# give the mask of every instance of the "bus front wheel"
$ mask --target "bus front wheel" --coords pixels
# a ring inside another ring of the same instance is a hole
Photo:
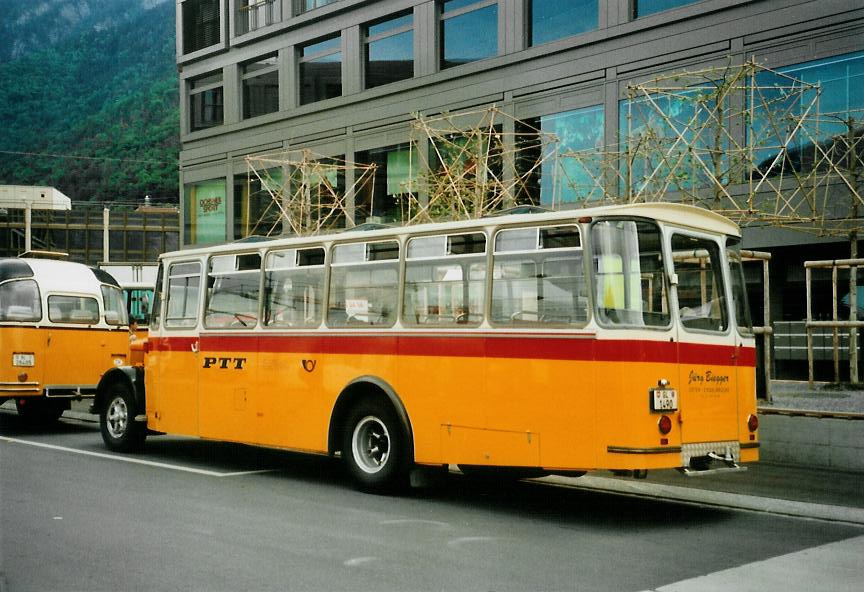
[[[408,472],[407,437],[403,428],[391,406],[380,400],[373,399],[362,401],[352,409],[347,419],[343,436],[342,456],[346,464],[350,476],[361,489],[372,492],[391,492],[406,485]]]
[[[100,430],[104,442],[109,449],[119,452],[129,452],[140,451],[143,447],[146,434],[145,424],[134,420],[137,413],[137,405],[133,394],[127,386],[120,384],[116,384],[111,387],[105,402],[100,411]]]

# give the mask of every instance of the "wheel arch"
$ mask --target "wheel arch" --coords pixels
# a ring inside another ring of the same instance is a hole
[[[332,456],[341,449],[341,436],[350,411],[358,402],[367,397],[372,398],[377,397],[387,401],[393,408],[406,436],[408,448],[407,453],[409,461],[413,463],[414,455],[414,436],[411,422],[404,404],[394,389],[386,381],[374,376],[361,376],[348,383],[343,389],[335,403],[331,415],[328,433],[328,454]]]
[[[107,400],[109,392],[111,386],[118,383],[127,386],[132,392],[137,406],[140,413],[144,412],[146,408],[146,404],[144,378],[144,372],[143,368],[127,366],[113,367],[103,375],[97,387],[93,408],[96,414],[101,413]]]

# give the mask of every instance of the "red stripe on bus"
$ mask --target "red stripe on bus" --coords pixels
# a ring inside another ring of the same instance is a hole
[[[201,335],[200,340],[200,352],[245,352],[363,355],[395,355],[441,357],[512,358],[622,362],[680,363],[695,365],[735,365],[736,347],[730,346],[635,340],[602,340],[567,337],[531,336],[462,336],[454,337],[415,335],[339,335],[317,333],[306,335]],[[182,337],[150,338],[155,342],[153,349],[159,351],[190,351],[197,338]],[[741,366],[756,367],[756,348],[739,348],[737,364]]]

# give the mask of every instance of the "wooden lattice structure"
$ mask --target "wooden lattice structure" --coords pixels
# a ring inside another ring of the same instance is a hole
[[[253,232],[271,236],[281,221],[282,233],[289,232],[299,236],[312,235],[343,229],[354,224],[346,196],[354,194],[367,184],[374,184],[375,165],[367,165],[319,155],[307,150],[246,157],[248,170],[247,183],[256,178],[272,198],[260,220],[274,219],[267,215],[271,208],[277,208],[281,216],[264,228],[255,227]]]

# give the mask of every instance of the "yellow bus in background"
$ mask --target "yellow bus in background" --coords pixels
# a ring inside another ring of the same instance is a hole
[[[53,422],[69,407],[71,400],[93,395],[102,376],[108,368],[128,363],[129,342],[128,321],[122,293],[116,281],[108,273],[73,262],[33,258],[1,258],[0,263],[0,402],[14,398],[19,415],[33,423]]]
[[[226,245],[163,254],[148,339],[141,345],[142,363],[106,372],[96,398],[103,440],[111,450],[141,449],[148,430],[339,456],[358,485],[367,490],[388,489],[407,482],[411,470],[459,465],[466,472],[505,472],[510,475],[575,474],[602,468],[643,474],[650,469],[679,468],[688,473],[741,469],[740,463],[759,459],[755,388],[755,346],[745,299],[738,226],[719,215],[682,204],[639,204],[546,213],[504,215],[474,220]]]

